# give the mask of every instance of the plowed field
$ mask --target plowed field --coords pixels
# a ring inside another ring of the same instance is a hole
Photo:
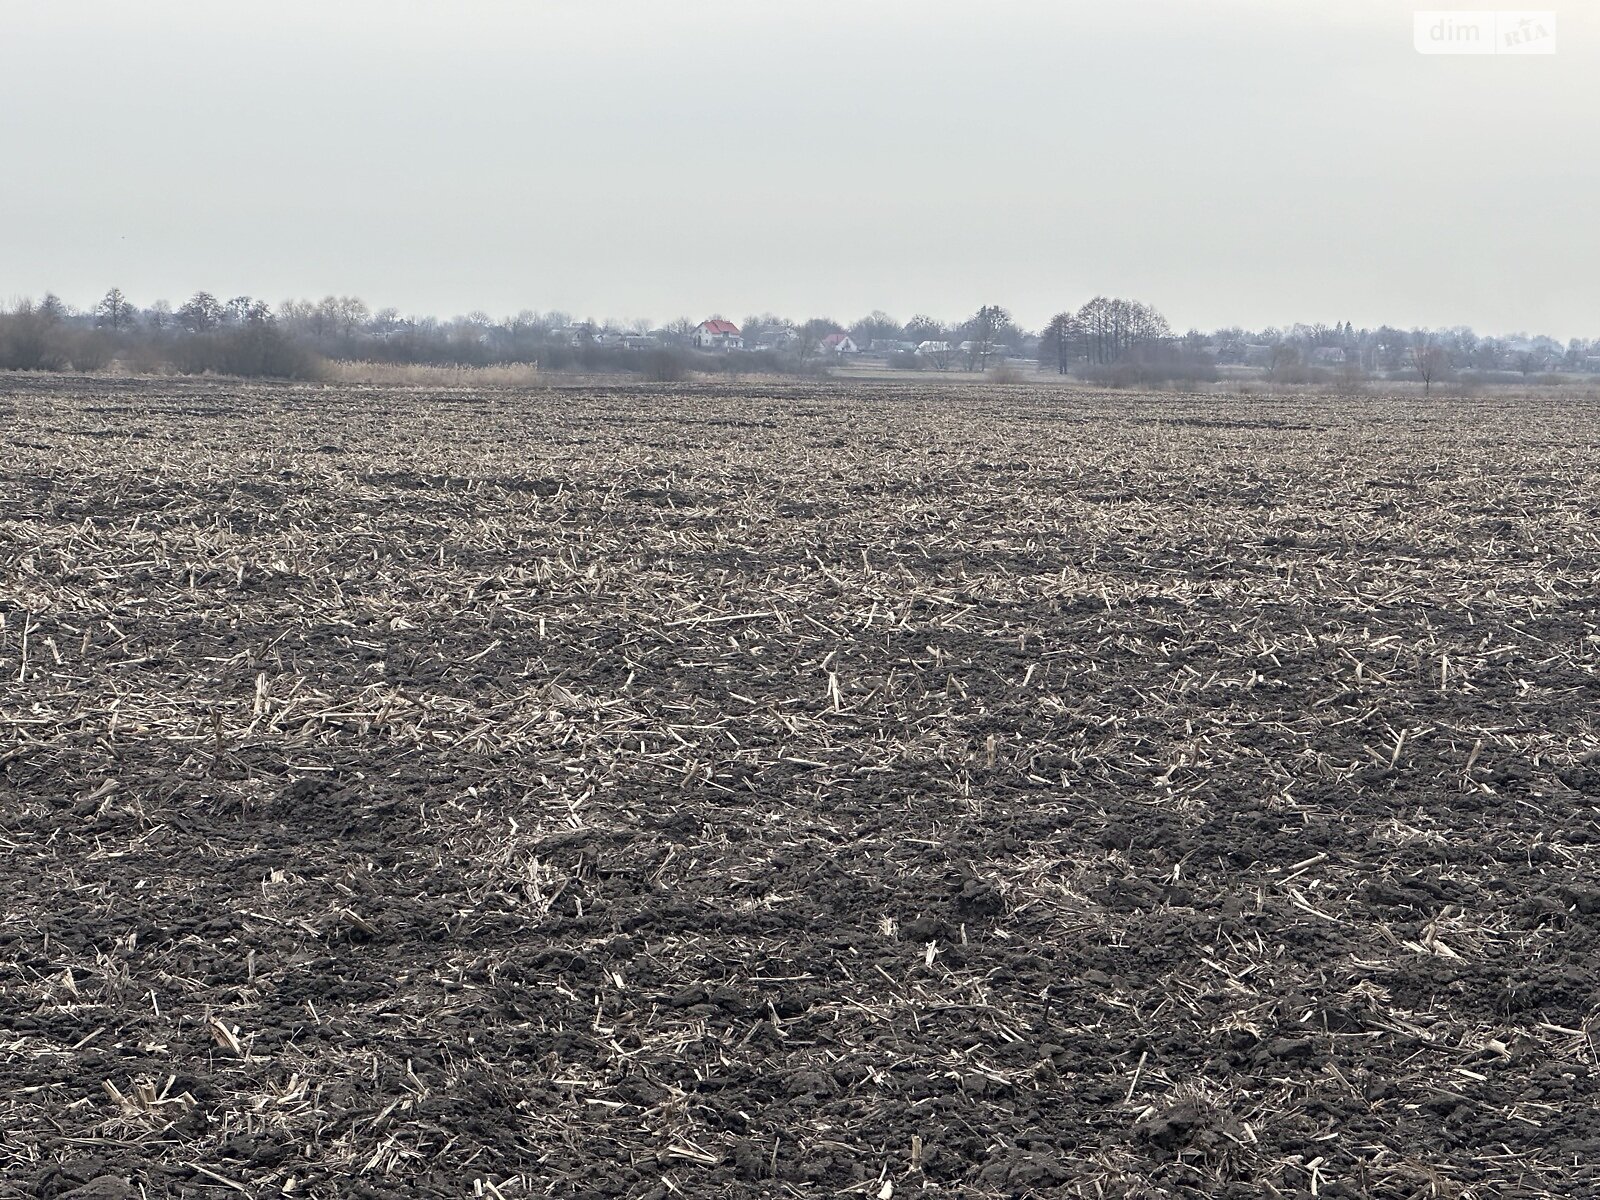
[[[6,377],[0,393],[0,1197],[1231,1197],[1532,1198],[1600,1195],[1600,821],[1600,408],[1592,402],[1209,397],[829,384],[472,393]]]

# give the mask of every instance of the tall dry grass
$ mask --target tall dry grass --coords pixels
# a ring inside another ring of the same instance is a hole
[[[366,361],[329,361],[324,378],[333,383],[439,387],[532,386],[541,382],[538,363],[513,363],[476,366],[397,364]]]

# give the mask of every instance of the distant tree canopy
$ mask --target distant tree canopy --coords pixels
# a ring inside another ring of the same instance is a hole
[[[1037,354],[1040,364],[1065,375],[1077,362],[1098,366],[1115,364],[1138,352],[1148,353],[1152,348],[1168,344],[1173,340],[1169,323],[1155,308],[1142,302],[1097,296],[1086,303],[1075,312],[1063,311],[1052,317],[1040,336]]]
[[[902,340],[905,335],[905,329],[901,324],[888,314],[880,310],[875,311],[859,319],[850,326],[848,332],[858,346],[865,347],[877,340]]]
[[[220,326],[226,313],[225,307],[209,292],[198,291],[176,312],[177,319],[181,326],[191,333],[203,333],[208,332]]]
[[[786,338],[795,333],[794,322],[769,312],[759,315],[752,315],[747,317],[740,328],[747,348],[774,341],[779,338]]]
[[[1038,360],[1041,366],[1055,369],[1058,374],[1066,375],[1077,358],[1076,345],[1080,339],[1075,313],[1062,312],[1053,316],[1041,335],[1038,351]]]
[[[134,320],[134,312],[133,307],[119,288],[113,286],[105,295],[96,307],[96,323],[100,326],[118,332],[131,326]]]
[[[969,368],[983,371],[988,369],[991,359],[997,356],[1002,348],[1009,348],[1020,344],[1022,335],[1008,310],[998,305],[984,305],[962,325],[959,332]]]
[[[470,366],[535,362],[551,368],[638,372],[674,380],[696,372],[822,370],[835,360],[819,348],[824,338],[847,328],[825,315],[798,322],[769,311],[744,318],[742,353],[698,353],[689,343],[699,318],[677,318],[653,329],[648,321],[578,320],[568,312],[522,309],[498,319],[480,309],[449,319],[404,314],[394,307],[371,308],[358,296],[329,294],[317,300],[289,298],[273,309],[257,297],[197,291],[176,309],[162,299],[142,308],[114,286],[88,309],[77,311],[53,293],[0,310],[0,369],[98,369],[117,359],[133,370],[206,370],[310,377],[323,359],[366,360],[390,364]],[[1600,374],[1600,339],[1559,341],[1540,335],[1481,336],[1465,326],[1430,331],[1389,325],[1358,329],[1347,320],[1305,322],[1253,331],[1235,326],[1175,335],[1166,317],[1146,302],[1097,295],[1075,310],[1062,309],[1035,336],[1020,327],[1005,306],[985,303],[963,321],[948,323],[921,312],[903,323],[880,309],[850,323],[847,331],[861,350],[873,349],[891,367],[920,370],[982,369],[1017,354],[1034,355],[1042,369],[1106,382],[1215,379],[1217,368],[1259,371],[1276,382],[1293,383],[1379,374],[1418,381],[1426,391],[1444,379],[1516,381],[1560,371]]]
[[[1118,362],[1137,347],[1145,346],[1169,337],[1172,332],[1167,321],[1155,308],[1140,302],[1097,296],[1084,305],[1076,315],[1076,323],[1087,360],[1094,364],[1108,364]]]
[[[797,330],[798,337],[794,345],[794,351],[800,362],[810,362],[822,352],[821,340],[832,334],[844,332],[844,327],[829,317],[814,317],[805,321]]]
[[[46,293],[37,306],[36,311],[40,319],[48,324],[55,324],[66,320],[70,315],[70,311],[62,300],[53,293]]]

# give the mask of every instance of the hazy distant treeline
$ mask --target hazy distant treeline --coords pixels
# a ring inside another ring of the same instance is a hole
[[[100,371],[115,362],[134,372],[199,374],[209,372],[236,375],[310,379],[318,377],[324,361],[315,351],[293,336],[266,305],[243,297],[224,306],[203,292],[175,312],[164,301],[145,309],[138,308],[113,288],[92,312],[74,311],[52,294],[39,302],[23,301],[0,316],[0,369]]]
[[[668,381],[695,372],[813,372],[847,359],[867,358],[901,370],[984,371],[1018,360],[1033,360],[1043,369],[1110,384],[1205,382],[1232,368],[1251,368],[1284,383],[1383,376],[1432,382],[1454,376],[1511,381],[1558,372],[1600,372],[1600,339],[1563,342],[1542,335],[1479,336],[1466,327],[1433,330],[1312,323],[1252,330],[1235,327],[1177,334],[1157,308],[1138,301],[1099,296],[1054,316],[1040,332],[1023,329],[1002,305],[986,305],[954,322],[919,314],[903,322],[879,310],[846,324],[824,316],[797,321],[771,313],[747,316],[734,335],[707,347],[696,336],[698,322],[685,317],[664,323],[579,320],[566,313],[525,310],[498,320],[481,311],[449,319],[403,315],[394,307],[373,311],[357,296],[284,301],[275,308],[249,295],[223,300],[201,290],[176,307],[162,300],[141,306],[113,287],[91,308],[77,310],[53,295],[17,303],[0,313],[0,369],[95,371],[115,364],[133,372],[204,373],[314,379],[327,375],[329,360],[403,365],[469,367],[528,363],[555,370],[626,371]]]

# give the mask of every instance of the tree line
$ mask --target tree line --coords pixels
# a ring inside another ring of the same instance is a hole
[[[135,372],[220,373],[314,379],[329,360],[469,367],[532,362],[551,369],[626,370],[671,380],[694,370],[808,372],[823,369],[848,350],[869,353],[894,368],[933,371],[988,371],[1002,363],[1033,358],[1042,369],[1102,382],[1149,383],[1216,379],[1219,369],[1255,368],[1273,380],[1290,383],[1378,375],[1418,379],[1427,387],[1454,374],[1506,382],[1559,372],[1600,371],[1600,339],[1559,341],[1539,335],[1479,336],[1466,326],[1435,330],[1311,323],[1251,330],[1236,326],[1177,334],[1157,308],[1137,300],[1100,296],[1055,315],[1037,332],[1024,329],[1005,306],[988,304],[953,322],[920,313],[903,322],[878,309],[848,324],[823,315],[796,321],[770,312],[746,316],[740,328],[743,349],[734,357],[695,353],[691,339],[698,322],[686,317],[661,323],[581,320],[566,312],[525,310],[497,319],[479,310],[449,319],[405,315],[391,307],[374,310],[355,295],[286,300],[274,306],[246,294],[224,299],[202,290],[176,306],[161,300],[141,306],[113,286],[91,308],[75,309],[53,294],[0,311],[0,369],[100,370],[115,362]]]
[[[37,303],[25,299],[0,315],[0,369],[99,371],[115,361],[136,372],[212,373],[306,379],[319,376],[320,356],[294,338],[266,304],[244,296],[225,302],[200,291],[176,310],[163,301],[141,309],[115,286],[89,311],[75,311],[51,293]]]

